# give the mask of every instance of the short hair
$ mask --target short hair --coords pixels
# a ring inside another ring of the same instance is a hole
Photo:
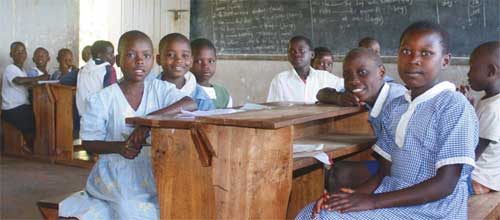
[[[14,41],[16,42],[12,42],[10,46],[11,51],[13,49],[18,45],[20,45],[24,47],[25,49],[26,47],[24,43],[19,41]]]
[[[213,50],[214,54],[216,54],[216,49],[215,47],[210,40],[204,38],[200,38],[191,42],[191,48],[193,51],[198,50],[205,48],[207,48]]]
[[[408,26],[403,32],[400,38],[400,45],[402,42],[404,37],[408,34],[417,31],[431,31],[437,33],[441,38],[440,45],[441,43],[442,48],[442,52],[445,54],[449,53],[449,33],[441,26],[433,22],[424,20],[422,21],[418,21]]]
[[[108,46],[114,49],[113,45],[111,42],[102,40],[97,40],[99,41],[95,41],[91,47],[91,53],[92,57],[97,58],[99,54],[103,54],[107,52],[106,50]]]
[[[133,39],[143,39],[147,41],[150,45],[153,50],[153,45],[151,40],[149,36],[142,32],[137,30],[132,30],[124,33],[120,36],[118,43],[118,53],[120,54],[123,49],[123,48],[127,43],[128,40]]]
[[[298,35],[297,35],[293,37],[289,40],[289,43],[288,45],[289,47],[291,43],[297,41],[303,41],[309,46],[310,50],[313,50],[313,45],[312,41],[308,38],[304,36]]]
[[[358,42],[358,47],[365,47],[365,45],[373,43],[376,43],[380,45],[379,41],[377,39],[370,37],[366,37],[362,39]]]
[[[168,43],[172,41],[182,41],[188,44],[189,47],[191,48],[190,42],[188,38],[182,34],[180,33],[171,33],[166,35],[160,40],[159,44],[159,48],[157,48],[161,51],[166,45]]]
[[[33,53],[33,55],[37,53],[36,52],[41,50],[42,51],[46,53],[48,56],[49,54],[48,50],[46,50],[46,49],[42,47],[39,47],[35,49]]]
[[[59,60],[66,54],[68,54],[66,53],[72,54],[72,51],[69,49],[67,48],[63,48],[59,50],[56,59]]]
[[[500,63],[500,41],[490,41],[485,43],[484,43],[475,48],[472,53],[471,56],[476,55],[478,55],[478,53],[489,56],[490,57],[498,63]]]
[[[376,52],[371,49],[360,47],[352,49],[348,52],[344,59],[344,62],[349,59],[351,59],[361,55],[366,55],[375,62],[377,66],[379,66],[383,65],[383,63],[380,57]]]
[[[332,56],[333,58],[333,55],[330,49],[326,47],[316,47],[315,49],[314,47],[315,58],[318,58],[322,56]]]

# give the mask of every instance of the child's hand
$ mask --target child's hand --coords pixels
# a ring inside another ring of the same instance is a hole
[[[142,146],[142,144],[144,144],[147,137],[147,135],[150,130],[150,128],[149,127],[139,126],[137,127],[136,127],[130,135],[127,140],[127,142],[129,146],[140,150]]]
[[[125,158],[130,159],[134,159],[140,152],[140,148],[130,147],[128,144],[124,143],[121,145],[119,150],[119,154]]]
[[[475,97],[472,94],[471,89],[469,85],[459,85],[461,86],[457,88],[457,91],[461,92],[467,99],[471,104],[472,105],[474,106],[475,101]]]
[[[327,192],[324,192],[322,196],[318,200],[315,205],[312,212],[312,218],[314,219],[320,212],[326,201],[327,200],[329,199],[329,196]]]
[[[375,200],[372,194],[356,193],[355,192],[349,193],[345,193],[349,191],[343,191],[345,192],[335,193],[330,195],[330,199],[327,200],[324,208],[330,211],[348,212],[359,211],[370,210],[375,209]]]

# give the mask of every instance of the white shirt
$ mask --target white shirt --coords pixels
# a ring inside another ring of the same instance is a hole
[[[194,74],[189,71],[184,75],[184,76],[186,80],[185,84],[183,86],[180,90],[188,94],[192,94],[195,89],[197,84],[196,79],[194,75]]]
[[[202,87],[205,92],[206,92],[210,99],[216,100],[217,98],[215,90],[213,87],[208,87],[202,86],[200,85],[201,89]],[[231,108],[233,107],[232,98],[230,95],[229,97],[228,106],[227,104],[226,108]]]
[[[311,67],[309,75],[305,82],[301,79],[295,69],[288,70],[280,73],[274,77],[271,83],[267,99],[267,102],[285,102],[283,101],[313,103],[317,101],[316,96],[319,90],[326,87],[331,87],[337,90],[343,90],[344,79],[336,76],[326,71],[318,70]]]
[[[2,79],[2,110],[9,110],[24,104],[30,104],[28,97],[28,89],[24,86],[15,84],[13,81],[16,77],[27,77],[26,72],[15,65],[11,64],[6,67],[5,72]]]
[[[92,58],[87,64],[83,66],[77,76],[76,102],[77,108],[80,115],[83,115],[86,108],[86,99],[90,96],[103,89],[104,78],[106,74],[106,66],[111,64],[107,62],[97,65]]]
[[[494,96],[480,101],[476,109],[476,113],[479,119],[479,137],[485,139],[490,140],[489,144],[476,162],[476,167],[472,173],[472,179],[485,186],[496,191],[500,191],[500,93]]]

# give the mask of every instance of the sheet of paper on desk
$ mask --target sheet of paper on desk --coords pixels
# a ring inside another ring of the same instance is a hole
[[[331,165],[328,155],[324,152],[320,150],[316,151],[293,153],[293,158],[312,157],[313,157],[318,160],[324,164],[329,165]]]
[[[246,110],[259,110],[268,109],[272,109],[272,107],[258,104],[252,103],[246,103],[239,109]]]
[[[39,84],[46,84],[55,83],[59,83],[59,80],[40,80],[36,82]]]
[[[322,150],[324,146],[324,144],[293,144],[293,153],[305,152],[318,151]]]
[[[189,111],[181,110],[181,113],[176,116],[178,118],[193,118],[197,116],[208,116],[217,115],[230,114],[239,112],[243,112],[245,110],[235,109],[213,109],[215,110],[203,111],[195,111],[191,112]]]

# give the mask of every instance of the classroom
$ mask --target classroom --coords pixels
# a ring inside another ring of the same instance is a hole
[[[0,158],[0,219],[386,219],[500,219],[500,1],[495,0],[176,0],[1,0],[0,71],[2,95]]]

